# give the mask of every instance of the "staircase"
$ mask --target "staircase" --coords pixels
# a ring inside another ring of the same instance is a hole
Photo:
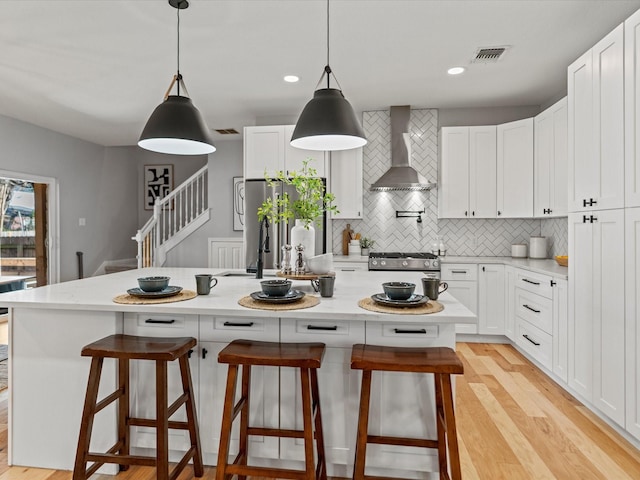
[[[137,262],[138,268],[163,266],[167,257],[167,252],[209,220],[210,214],[208,203],[208,168],[206,165],[162,199],[156,199],[152,216],[133,238],[138,244]]]

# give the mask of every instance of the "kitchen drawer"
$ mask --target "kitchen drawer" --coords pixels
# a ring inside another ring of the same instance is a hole
[[[320,320],[298,319],[281,319],[281,342],[320,342],[324,343],[329,347],[335,347],[350,348],[353,344],[365,342],[365,322],[361,321],[340,321]]]
[[[546,275],[530,272],[525,270],[517,269],[516,272],[516,279],[515,286],[518,288],[522,288],[531,292],[542,296],[551,299],[553,298],[553,288],[551,284],[552,278]]]
[[[141,313],[124,313],[124,326],[123,330],[125,334],[144,336],[175,337],[182,337],[189,336],[198,338],[198,315],[176,315]]]
[[[338,272],[341,271],[368,271],[368,262],[342,262],[344,261],[338,262],[334,261],[333,266],[334,271]]]
[[[521,288],[516,288],[515,295],[516,295],[515,306],[516,316],[526,320],[548,334],[552,335],[553,321],[553,300],[527,291]]]
[[[478,264],[441,264],[441,280],[446,281],[460,280],[475,281],[478,279]]]
[[[439,326],[431,324],[391,322],[372,322],[368,321],[366,324],[366,343],[376,345],[400,346],[413,347],[430,346],[438,344]]]
[[[205,315],[200,317],[200,341],[223,342],[230,342],[237,339],[242,339],[278,342],[280,338],[279,323],[279,318],[275,317],[235,317],[213,316]]]
[[[552,336],[548,334],[521,318],[516,318],[516,344],[530,355],[548,370],[552,371]]]

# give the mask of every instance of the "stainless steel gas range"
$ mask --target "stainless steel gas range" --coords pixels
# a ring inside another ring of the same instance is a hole
[[[434,274],[439,277],[440,271],[440,261],[437,255],[429,253],[414,253],[392,252],[371,252],[369,256],[368,267],[369,270],[406,271],[420,271]]]

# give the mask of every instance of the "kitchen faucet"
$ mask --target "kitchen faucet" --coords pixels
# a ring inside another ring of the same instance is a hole
[[[256,279],[260,279],[263,278],[263,253],[270,253],[269,244],[269,224],[268,220],[265,216],[260,222],[259,232],[258,251],[258,256],[256,268]],[[264,235],[264,243],[263,240],[263,227],[265,232]]]

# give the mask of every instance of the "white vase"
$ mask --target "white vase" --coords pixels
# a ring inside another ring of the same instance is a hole
[[[315,256],[315,229],[313,225],[309,224],[308,228],[305,228],[303,220],[295,219],[295,225],[291,228],[290,241],[291,239],[291,244],[294,248],[301,243],[304,247],[304,252],[303,256],[305,260],[311,257]]]

